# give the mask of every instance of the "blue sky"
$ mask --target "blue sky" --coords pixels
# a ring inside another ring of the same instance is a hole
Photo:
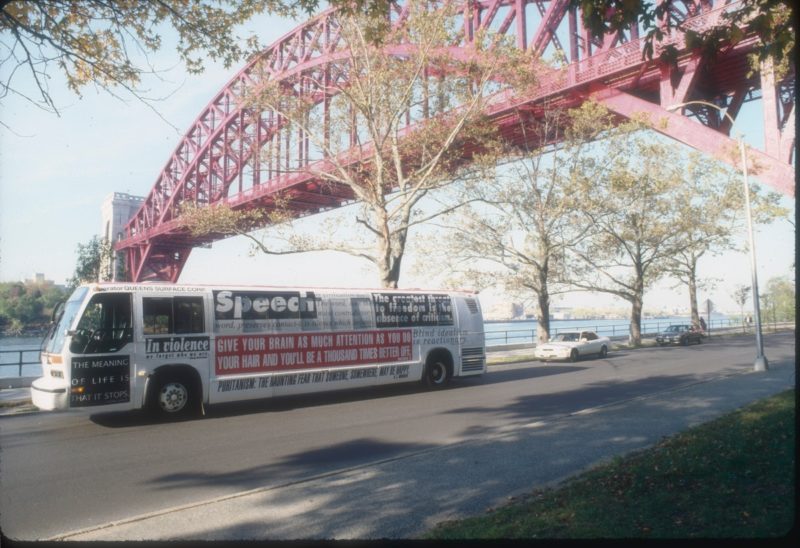
[[[152,104],[159,114],[128,95],[122,100],[92,88],[86,88],[81,99],[69,93],[59,75],[53,72],[50,86],[62,116],[41,111],[19,97],[7,96],[0,105],[0,119],[11,128],[0,128],[0,281],[22,280],[38,272],[62,284],[75,268],[76,246],[101,233],[100,205],[106,196],[114,191],[146,196],[185,131],[213,96],[241,68],[209,64],[203,74],[195,76],[185,74],[176,56],[167,50],[153,58],[157,66],[169,68],[160,77],[146,80],[147,96],[166,97]],[[365,263],[333,252],[276,258],[250,255],[247,241],[233,238],[193,252],[180,280],[189,283],[247,283],[352,287],[376,285],[376,277]],[[781,219],[771,226],[757,228],[758,275],[762,291],[770,277],[792,275],[796,239],[791,223]],[[701,293],[700,299],[711,298],[719,309],[737,310],[730,296],[736,285],[750,285],[749,258],[742,253],[733,253],[701,262],[701,276],[722,279],[715,289]],[[263,44],[269,44],[296,26],[290,21],[262,17],[249,24],[245,33],[256,32]],[[749,143],[760,148],[763,137],[760,125],[760,101],[745,105],[736,129],[743,131]],[[672,289],[673,283],[667,280],[646,296],[646,309],[682,306],[686,289]],[[626,305],[607,296],[576,294],[562,299],[557,305],[589,307],[616,305],[624,309]],[[408,287],[431,287],[431,280],[414,277],[412,256],[405,263],[401,285]],[[794,197],[782,199],[794,218]],[[320,220],[313,217],[305,221],[312,226]]]

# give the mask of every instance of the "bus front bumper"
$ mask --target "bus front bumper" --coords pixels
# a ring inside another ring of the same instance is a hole
[[[41,377],[33,381],[31,385],[31,398],[33,405],[43,410],[47,410],[68,409],[68,392],[69,386],[61,379]]]

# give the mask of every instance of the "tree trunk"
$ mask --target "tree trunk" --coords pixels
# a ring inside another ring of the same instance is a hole
[[[392,264],[392,257],[390,252],[385,249],[381,249],[379,260],[376,263],[381,287],[386,288],[397,288],[397,280],[395,276],[395,270]]]
[[[391,264],[387,272],[382,274],[382,283],[384,288],[390,288],[394,289],[398,287],[400,274],[400,268],[402,263],[403,255],[403,251],[397,251],[397,254],[393,254],[390,260]]]
[[[377,225],[381,228],[376,233],[377,241],[376,246],[378,259],[376,262],[380,281],[382,288],[397,288],[399,277],[399,269],[403,254],[402,243],[399,250],[393,249],[393,244],[389,222],[386,212],[382,207],[382,202],[380,207],[373,207],[374,214],[378,221]]]
[[[547,286],[545,285],[540,290],[537,295],[537,302],[538,306],[537,313],[537,334],[538,344],[546,343],[549,339],[550,323],[550,312],[549,314],[550,301]]]
[[[550,339],[550,300],[548,284],[548,257],[546,249],[540,249],[540,264],[544,266],[537,271],[538,278],[537,305],[537,337],[539,345],[545,343]]]
[[[688,283],[691,311],[691,317],[692,325],[699,329],[700,323],[700,318],[697,301],[697,286],[695,277],[693,272],[689,279]]]
[[[700,318],[697,300],[697,278],[696,274],[697,262],[697,258],[693,254],[690,259],[691,261],[687,272],[688,276],[687,284],[689,289],[689,293],[692,325],[699,329],[700,325]]]
[[[641,320],[643,305],[643,301],[642,296],[639,294],[634,296],[631,302],[632,304],[631,310],[630,325],[629,344],[636,347],[641,346]]]

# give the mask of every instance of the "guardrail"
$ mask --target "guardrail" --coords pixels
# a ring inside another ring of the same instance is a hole
[[[17,367],[17,376],[21,378],[23,366],[28,365],[40,365],[40,351],[39,347],[32,347],[30,348],[7,350],[0,350],[0,368],[13,367]],[[29,357],[35,354],[35,360]]]
[[[520,344],[536,344],[536,328],[532,329],[485,331],[486,347],[494,346]],[[550,335],[554,336],[561,332],[584,330],[593,331],[599,335],[611,338],[628,336],[631,323],[624,323],[608,325],[593,325],[589,324],[557,327],[552,329]],[[711,320],[705,333],[713,335],[714,331],[740,329],[744,332],[752,329],[752,324],[742,322],[738,319],[727,319],[723,320]],[[641,334],[643,338],[650,338],[677,322],[642,321]],[[794,322],[763,322],[762,329],[767,333],[771,327],[773,331],[780,327],[794,326]]]
[[[536,328],[532,329],[485,331],[486,347],[518,344],[535,344],[536,338]],[[31,347],[22,349],[6,350],[0,350],[0,368],[11,367],[17,367],[17,376],[21,378],[23,365],[40,365],[40,347]],[[580,330],[590,330],[602,336],[607,336],[611,338],[627,336],[629,332],[629,323],[600,326],[586,325],[554,328],[552,333],[553,337],[560,332]],[[713,335],[714,331],[729,331],[739,329],[745,332],[752,332],[752,324],[743,323],[737,320],[720,320],[711,322],[707,334]],[[642,336],[646,338],[651,337],[675,322],[644,322],[642,328]],[[764,332],[774,331],[780,328],[794,327],[795,322],[766,322],[762,325]],[[5,377],[0,369],[0,378]],[[14,355],[11,359],[5,357]],[[30,358],[35,355],[35,359]]]

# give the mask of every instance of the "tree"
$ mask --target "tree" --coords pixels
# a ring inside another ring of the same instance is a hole
[[[656,43],[661,41],[673,27],[685,32],[687,48],[701,50],[706,54],[713,55],[727,45],[736,44],[745,38],[748,32],[754,33],[761,43],[750,60],[754,68],[765,62],[772,63],[778,81],[795,65],[795,25],[793,4],[782,0],[741,0],[739,9],[725,12],[720,23],[700,34],[683,25],[683,17],[671,17],[673,9],[680,15],[680,2],[673,0],[650,2],[632,2],[628,0],[571,0],[572,6],[581,8],[584,25],[596,39],[638,24],[645,33],[644,55],[652,59]],[[673,45],[662,49],[661,60],[670,62],[675,60],[677,52]]]
[[[684,184],[678,191],[679,198],[676,202],[679,217],[675,228],[681,241],[681,245],[674,255],[668,259],[668,272],[688,289],[692,323],[697,327],[700,318],[697,301],[698,281],[698,263],[705,256],[718,254],[735,247],[734,234],[742,205],[741,185],[736,174],[722,167],[719,163],[702,158],[694,152],[687,163]]]
[[[38,288],[34,286],[30,286],[17,282],[18,283],[3,284],[3,290],[0,294],[0,314],[7,320],[17,320],[22,324],[27,324],[32,323],[40,319],[43,309],[43,304],[41,300],[41,293]]]
[[[451,46],[459,41],[458,14],[448,2],[435,8],[428,2],[410,0],[404,24],[390,25],[387,13],[355,10],[339,14],[339,34],[347,47],[345,56],[323,71],[306,74],[294,81],[266,81],[250,100],[250,107],[279,118],[285,135],[302,135],[314,160],[291,161],[278,143],[266,145],[259,155],[262,165],[268,161],[284,173],[306,173],[330,188],[343,188],[358,201],[352,221],[345,223],[350,233],[338,238],[325,237],[324,231],[298,237],[290,223],[283,225],[285,248],[256,245],[260,250],[271,254],[326,249],[349,253],[373,264],[382,287],[397,287],[410,230],[462,204],[449,204],[427,211],[420,202],[433,191],[460,179],[478,176],[494,166],[494,154],[500,138],[484,116],[484,109],[500,86],[494,82],[503,76],[505,86],[529,86],[533,75],[531,57],[496,35],[480,32],[463,57],[453,56]],[[195,234],[202,223],[208,232],[237,233],[251,229],[253,213],[244,213],[232,223],[224,207],[208,207],[187,221]],[[291,197],[287,197],[284,219],[291,218]],[[472,153],[466,164],[462,152],[465,146]],[[213,215],[229,218],[215,224]]]
[[[675,228],[678,215],[676,208],[677,191],[683,183],[683,162],[676,148],[654,139],[652,133],[640,131],[619,134],[607,140],[597,152],[597,159],[608,167],[602,176],[583,177],[581,195],[587,197],[583,207],[587,222],[592,225],[592,234],[574,250],[575,262],[569,267],[574,276],[573,285],[579,289],[609,293],[631,303],[630,340],[633,345],[641,344],[641,320],[645,290],[666,273],[667,260],[680,247]],[[621,149],[626,153],[616,155],[613,161],[605,161],[609,150]]]
[[[46,322],[56,303],[65,298],[64,290],[51,284],[44,284],[13,282],[0,283],[0,330],[4,331],[13,335],[18,335],[24,332],[27,327],[34,326]]]
[[[73,288],[83,283],[103,281],[107,281],[112,278],[111,271],[111,266],[113,258],[113,247],[108,241],[97,236],[93,236],[87,244],[77,244],[77,263],[73,276],[68,282],[70,287]]]
[[[308,11],[316,7],[319,0],[220,0],[216,1],[150,0],[127,2],[96,0],[0,0],[0,65],[3,76],[1,98],[8,94],[19,95],[40,108],[59,113],[48,82],[54,71],[61,71],[69,89],[79,95],[85,86],[92,84],[113,94],[115,88],[122,88],[141,100],[149,102],[140,86],[144,74],[157,75],[158,70],[153,67],[148,56],[162,48],[162,34],[171,30],[177,34],[177,52],[190,73],[202,72],[205,59],[220,60],[228,67],[259,47],[253,37],[244,46],[235,33],[236,26],[258,13],[266,12],[289,14],[301,9]],[[30,96],[22,78],[31,78],[36,91]]]
[[[668,272],[688,288],[692,321],[694,325],[700,325],[697,301],[698,277],[698,264],[701,258],[737,248],[737,235],[743,231],[743,203],[741,173],[723,166],[716,161],[705,159],[697,153],[692,153],[687,162],[682,186],[678,190],[678,196],[675,203],[679,214],[675,230],[679,232],[680,246],[669,260]],[[765,194],[755,185],[750,184],[751,200],[755,221],[762,223],[770,223],[776,218],[787,215],[787,211],[778,205],[779,195],[771,192]]]
[[[521,146],[510,150],[506,162],[495,175],[465,190],[475,204],[458,211],[446,225],[448,234],[444,247],[450,250],[451,270],[481,287],[502,283],[507,291],[526,299],[532,296],[535,303],[538,341],[542,343],[550,339],[550,297],[567,290],[564,258],[568,250],[576,246],[594,227],[590,224],[581,222],[583,199],[579,182],[583,177],[592,178],[591,171],[597,172],[599,167],[593,160],[590,144],[613,126],[608,112],[591,101],[581,107],[567,112],[556,109],[548,110],[540,121],[524,121],[519,128],[525,137]],[[557,147],[549,144],[556,134],[564,139]],[[486,265],[486,270],[475,270],[479,266]],[[620,154],[624,152],[621,148],[613,152]]]
[[[760,296],[764,301],[763,309],[765,314],[771,316],[773,322],[782,321],[796,321],[796,290],[795,286],[789,279],[782,277],[770,278],[766,285],[766,292]]]
[[[738,285],[732,295],[734,301],[740,306],[742,326],[744,332],[745,329],[745,322],[744,307],[748,300],[752,288],[749,286]]]

